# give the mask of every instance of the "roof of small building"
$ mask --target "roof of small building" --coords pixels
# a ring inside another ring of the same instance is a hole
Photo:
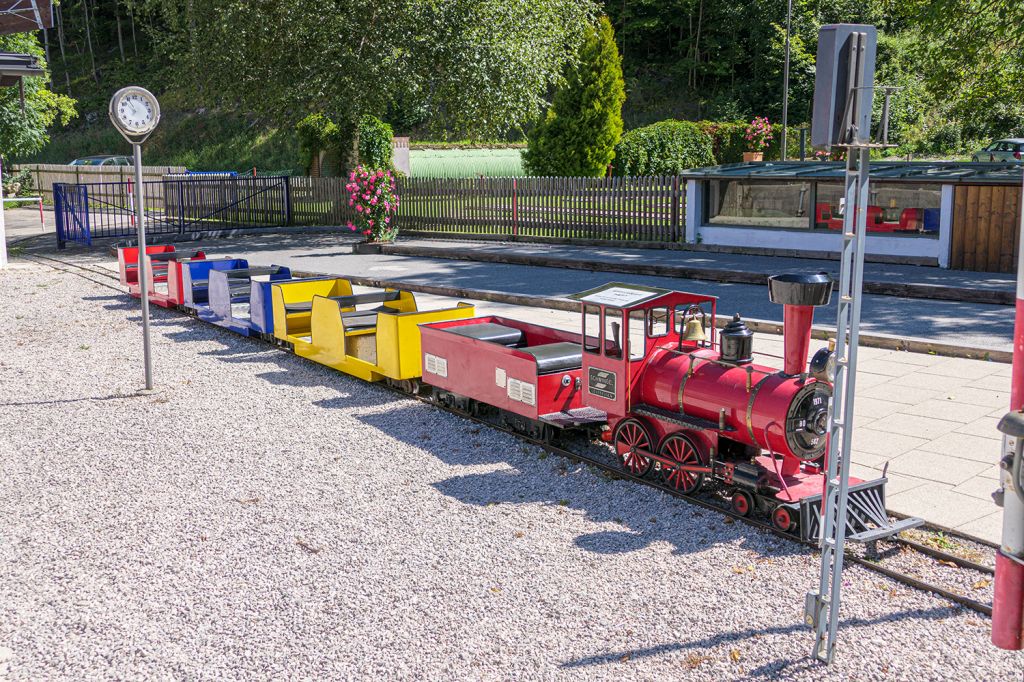
[[[870,166],[870,180],[890,182],[981,184],[1021,184],[1024,177],[1024,163],[932,162],[907,162],[873,161]],[[679,174],[684,179],[713,179],[782,180],[792,179],[813,180],[841,180],[845,173],[845,162],[797,161],[770,161],[737,163],[686,170]]]

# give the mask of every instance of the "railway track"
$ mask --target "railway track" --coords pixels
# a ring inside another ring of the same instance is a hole
[[[938,538],[948,544],[953,540],[969,544],[992,556],[992,561],[986,564],[904,536],[877,541],[883,547],[882,552],[873,547],[862,553],[854,549],[847,549],[846,560],[909,587],[934,594],[951,602],[988,616],[992,613],[991,604],[974,598],[948,585],[938,585],[923,578],[885,565],[887,558],[909,552],[941,565],[964,572],[959,582],[964,582],[987,586],[994,574],[994,544],[946,529],[926,525],[918,529],[916,533]],[[609,449],[607,456],[585,453],[532,437],[494,422],[383,383],[386,389],[404,397],[425,402],[465,419],[506,433],[562,458],[591,466],[611,476],[654,488],[666,494],[775,536],[816,549],[816,542],[804,542],[790,534],[782,532],[769,523],[736,513],[720,498],[711,494],[686,495],[658,481],[638,476],[624,470],[614,462]],[[109,270],[94,265],[73,263],[62,259],[36,254],[21,254],[21,258],[64,272],[75,275],[124,295],[117,276]]]

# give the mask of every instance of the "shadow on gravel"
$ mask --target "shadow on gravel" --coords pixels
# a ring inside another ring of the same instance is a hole
[[[395,439],[422,450],[450,466],[476,466],[503,463],[515,468],[457,476],[432,484],[439,492],[465,503],[480,506],[500,504],[540,504],[582,511],[592,522],[617,524],[621,529],[609,529],[581,535],[572,541],[579,549],[598,554],[622,554],[638,551],[656,543],[669,543],[677,555],[698,552],[716,544],[739,542],[740,548],[767,560],[809,551],[796,543],[777,538],[741,524],[728,523],[725,517],[650,488],[614,479],[585,467],[538,450],[525,442],[501,450],[485,446],[473,438],[454,441],[437,436],[436,426],[418,403],[394,407],[385,414],[357,415],[358,419]],[[470,435],[477,434],[488,427],[466,422]],[[556,466],[536,463],[550,457]],[[352,406],[340,401],[338,407]]]
[[[617,663],[627,658],[631,660],[660,656],[674,652],[695,650],[702,651],[724,644],[738,644],[751,638],[766,635],[783,635],[806,633],[810,641],[811,631],[802,623],[795,623],[791,625],[722,633],[687,642],[668,643],[642,649],[602,653],[563,663],[560,668],[570,669]],[[901,611],[870,619],[860,618],[844,619],[840,621],[842,627],[864,627],[909,619],[932,620],[943,620],[960,614],[962,610],[952,605],[923,610],[919,609]],[[794,659],[784,658],[764,664],[747,672],[745,679],[775,679],[783,672],[795,672],[803,670],[821,670],[818,664],[808,658]]]
[[[634,484],[582,485],[572,463],[564,462],[541,483],[530,482],[531,475],[517,470],[503,470],[455,477],[432,484],[442,493],[465,503],[480,506],[499,504],[540,504],[582,511],[591,522],[617,524],[621,529],[608,529],[578,536],[572,543],[582,550],[604,555],[632,553],[657,543],[669,543],[674,554],[693,554],[716,545],[738,542],[742,550],[756,554],[761,559],[778,558],[807,551],[796,543],[766,535],[756,529],[736,524],[726,524],[724,518],[713,512],[695,507],[675,498],[640,499],[641,494],[661,495],[655,491]],[[452,447],[446,460],[453,464],[478,465],[482,461],[471,454],[463,461],[459,461],[462,450]],[[424,449],[434,452],[429,445]]]
[[[93,401],[104,401],[148,397],[133,393],[127,394],[115,394],[104,396],[86,396],[84,397],[56,400],[10,402],[0,402],[0,407],[33,406],[66,404]]]
[[[115,311],[122,310],[133,310],[138,308],[139,304],[133,301],[124,301],[126,302],[114,303],[109,303],[102,306],[105,310]],[[128,318],[131,319],[142,319],[139,317],[134,318]]]

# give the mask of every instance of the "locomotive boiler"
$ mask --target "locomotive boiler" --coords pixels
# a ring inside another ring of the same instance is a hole
[[[641,392],[642,403],[719,424],[718,436],[781,457],[780,473],[787,476],[797,473],[803,464],[820,460],[826,452],[828,424],[828,405],[832,390],[826,372],[820,368],[812,374],[807,367],[813,308],[828,303],[833,283],[825,274],[812,275],[786,275],[770,279],[770,295],[773,301],[785,305],[784,367],[782,371],[753,362],[753,335],[737,314],[720,332],[718,349],[698,343],[691,349],[682,349],[659,348],[653,354],[644,370]]]

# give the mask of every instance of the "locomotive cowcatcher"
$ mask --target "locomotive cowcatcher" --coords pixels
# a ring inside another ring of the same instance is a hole
[[[582,328],[579,334],[494,316],[422,325],[423,381],[432,386],[435,400],[478,413],[496,412],[500,422],[535,435],[549,436],[565,429],[599,429],[600,437],[611,445],[622,467],[633,475],[659,478],[664,484],[686,494],[695,494],[706,485],[725,493],[736,513],[766,515],[777,529],[811,540],[819,536],[833,356],[825,347],[807,364],[814,307],[828,303],[833,285],[827,275],[781,275],[769,279],[770,299],[784,305],[784,368],[779,370],[753,362],[753,335],[737,314],[720,332],[716,329],[716,297],[614,282],[570,297],[581,302]],[[922,523],[918,518],[891,523],[885,511],[885,476],[872,480],[850,479],[848,536],[857,541],[877,540]]]

